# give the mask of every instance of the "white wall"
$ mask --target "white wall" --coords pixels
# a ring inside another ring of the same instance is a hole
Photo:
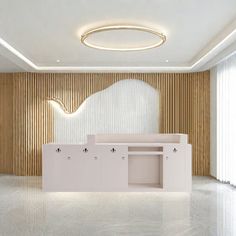
[[[92,134],[132,133],[154,133],[158,132],[159,116],[159,95],[158,91],[145,82],[138,80],[131,80],[122,80],[103,90],[92,95],[85,100],[74,114],[64,114],[60,108],[54,110],[54,141],[57,143],[86,143],[87,139],[87,135]]]
[[[210,70],[210,102],[211,100],[210,107],[210,153],[210,175],[216,177],[217,173],[217,82],[216,78],[217,68],[215,67]]]

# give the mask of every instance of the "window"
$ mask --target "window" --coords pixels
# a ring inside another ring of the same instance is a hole
[[[217,152],[217,178],[221,181],[228,182],[233,185],[236,185],[236,53],[218,65],[216,69],[217,89]]]

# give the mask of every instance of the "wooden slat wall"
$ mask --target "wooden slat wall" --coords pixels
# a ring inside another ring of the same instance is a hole
[[[13,172],[13,118],[13,82],[12,77],[13,79],[13,74],[0,74],[0,173],[5,173],[12,174]]]
[[[52,109],[46,101],[47,97],[56,97],[62,100],[70,111],[76,110],[81,103],[90,95],[111,85],[115,82],[124,79],[139,79],[148,83],[159,90],[161,102],[160,107],[160,132],[165,133],[185,133],[189,134],[189,141],[193,146],[193,175],[209,175],[210,149],[210,126],[209,122],[210,118],[210,80],[209,71],[206,72],[174,74],[176,73],[152,73],[148,74],[132,73],[94,73],[72,74],[47,74],[25,73],[17,73],[13,75],[13,105],[14,109],[13,116],[14,131],[13,136],[13,173],[17,175],[41,175],[42,170],[41,161],[42,143],[53,142],[53,114]]]

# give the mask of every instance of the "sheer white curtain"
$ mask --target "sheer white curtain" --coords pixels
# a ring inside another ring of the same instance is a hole
[[[224,61],[217,66],[217,124],[217,177],[220,181],[229,182],[233,185],[236,185],[236,54],[235,54]]]

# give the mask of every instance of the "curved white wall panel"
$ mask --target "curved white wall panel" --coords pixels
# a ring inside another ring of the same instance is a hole
[[[78,109],[77,111],[71,114],[66,114],[57,102],[51,102],[54,108],[54,141],[57,143],[85,143],[87,134],[132,133],[157,133],[159,125],[159,95],[157,91],[148,84],[142,81],[129,79],[127,80],[122,80],[116,83],[104,90],[96,93],[87,98]]]

